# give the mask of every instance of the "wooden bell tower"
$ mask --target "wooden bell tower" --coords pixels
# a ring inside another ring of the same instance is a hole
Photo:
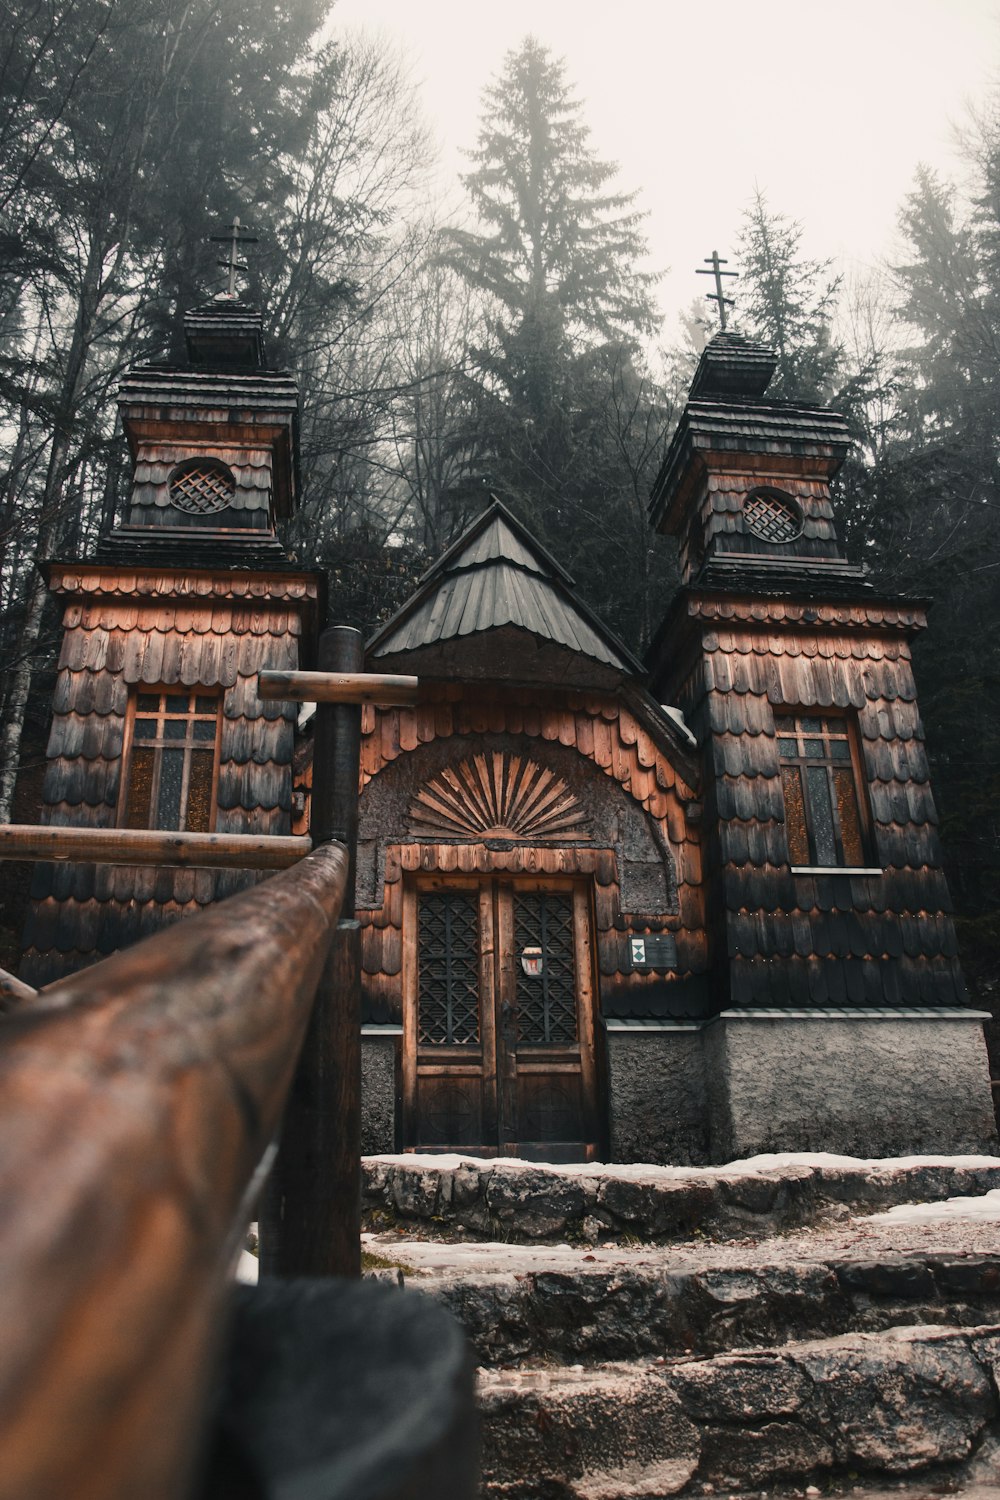
[[[292,514],[296,502],[298,394],[291,376],[265,367],[260,313],[226,293],[185,316],[186,365],[145,365],[127,372],[118,403],[134,466],[124,521],[102,540],[94,561],[52,560],[46,565],[49,588],[63,607],[63,632],[41,821],[66,826],[267,834],[290,832],[294,707],[258,699],[257,674],[263,668],[293,670],[316,630],[320,576],[289,564],[276,533],[276,521]],[[84,965],[253,880],[241,872],[69,864],[37,866],[22,975],[36,986]]]
[[[829,485],[850,447],[846,421],[831,410],[767,399],[767,387],[777,361],[770,350],[728,331],[709,342],[651,497],[652,523],[679,540],[683,585],[651,649],[653,687],[659,699],[680,705],[700,745],[705,789],[705,869],[716,1021],[706,1034],[714,1075],[725,1084],[713,1125],[716,1159],[750,1150],[807,1147],[868,1155],[933,1148],[968,1149],[994,1138],[980,1013],[967,1010],[911,666],[910,641],[927,624],[923,602],[882,596],[840,552]]]

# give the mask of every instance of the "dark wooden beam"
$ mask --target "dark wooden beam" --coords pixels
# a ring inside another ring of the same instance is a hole
[[[361,997],[360,926],[353,920],[361,709],[358,700],[351,703],[320,703],[316,717],[310,835],[319,842],[333,836],[349,850],[350,861],[342,917],[321,982],[283,1125],[280,1147],[261,1219],[261,1264],[266,1273],[287,1276],[360,1275],[360,1148],[361,1118],[360,1001]],[[349,627],[332,627],[321,635],[318,654],[320,673],[292,675],[354,679],[364,663],[361,632]]]
[[[233,1265],[256,1190],[255,1173],[278,1124],[346,886],[347,852],[329,844],[278,875],[48,988],[28,1012],[5,1019],[0,1060],[0,1320],[0,1419],[3,1495],[29,1500],[71,1495],[76,1500],[174,1500],[187,1493],[206,1418]]]
[[[291,867],[313,848],[310,837],[201,833],[185,833],[150,830],[76,828],[10,824],[0,826],[0,859],[66,860],[138,866],[232,868],[274,871]]]
[[[258,690],[261,699],[271,700],[339,704],[372,704],[380,706],[407,706],[417,701],[420,680],[414,676],[363,673],[360,662],[357,671],[263,671],[259,673]],[[352,627],[332,627],[336,629],[348,629]]]

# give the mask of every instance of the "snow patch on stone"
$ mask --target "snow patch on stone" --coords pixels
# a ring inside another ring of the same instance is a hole
[[[939,1202],[923,1202],[897,1205],[886,1211],[869,1216],[868,1223],[908,1224],[944,1220],[973,1220],[1000,1223],[1000,1189],[994,1189],[980,1196],[953,1197]]]
[[[259,1277],[259,1266],[258,1259],[246,1250],[241,1250],[236,1269],[235,1277],[238,1282],[249,1285],[257,1285]]]
[[[822,1152],[784,1152],[763,1154],[717,1166],[667,1166],[645,1163],[547,1163],[507,1157],[485,1158],[457,1154],[407,1153],[379,1155],[364,1158],[367,1162],[425,1170],[450,1171],[468,1163],[483,1171],[498,1167],[508,1171],[525,1171],[549,1173],[563,1177],[599,1177],[627,1181],[670,1181],[702,1176],[755,1174],[792,1168],[840,1168],[889,1171],[925,1167],[941,1167],[978,1169],[1000,1165],[996,1156],[974,1155],[923,1155],[889,1158],[859,1158]]]

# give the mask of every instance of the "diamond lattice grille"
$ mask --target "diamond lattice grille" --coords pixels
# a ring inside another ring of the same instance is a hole
[[[236,488],[235,477],[227,467],[219,462],[210,460],[193,460],[178,467],[171,477],[169,487],[171,504],[176,508],[189,514],[204,515],[226,508],[232,501]]]
[[[475,1044],[479,1041],[479,995],[478,896],[471,892],[430,893],[421,897],[419,912],[419,975],[418,1036],[421,1045],[452,1045]]]
[[[744,503],[744,516],[749,530],[761,540],[777,543],[785,543],[798,538],[802,528],[801,517],[793,502],[772,494],[759,493],[748,496]]]
[[[534,978],[519,971],[517,977],[517,1033],[519,1042],[528,1044],[571,1043],[577,1041],[577,1011],[573,935],[573,899],[570,893],[525,892],[514,895],[515,951],[519,958],[525,947],[540,947],[542,951],[542,973]]]
[[[410,830],[416,838],[478,840],[495,836],[524,841],[547,840],[572,841],[588,838],[589,824],[578,797],[561,777],[529,759],[507,752],[482,753],[442,771],[417,792],[409,809]]]

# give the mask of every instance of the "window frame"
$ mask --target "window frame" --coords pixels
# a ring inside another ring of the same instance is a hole
[[[882,874],[881,867],[875,865],[874,830],[856,721],[853,715],[825,708],[784,705],[774,709],[774,728],[785,813],[786,844],[791,873],[808,874],[827,873]],[[821,863],[819,859],[819,832],[808,770],[825,770],[832,838],[838,859],[836,863]],[[797,768],[809,857],[807,863],[795,863],[789,826],[786,769]],[[837,770],[850,772],[860,857],[858,861],[848,861],[834,775]],[[794,737],[787,723],[794,720],[795,755],[782,748],[781,741]],[[835,754],[830,746],[846,744],[847,755]],[[807,750],[807,742],[820,743],[823,753]],[[805,725],[819,723],[819,729],[807,729]]]
[[[116,827],[127,828],[136,826],[129,821],[129,805],[133,782],[134,755],[137,749],[148,748],[154,750],[154,767],[150,784],[148,808],[152,810],[158,806],[163,764],[163,751],[168,749],[185,751],[179,795],[180,827],[168,828],[149,820],[141,826],[151,831],[187,832],[193,753],[197,751],[212,754],[210,807],[207,829],[198,831],[215,832],[217,823],[220,759],[223,716],[223,694],[217,689],[200,685],[168,684],[136,684],[129,692],[122,755],[122,769],[116,813]],[[180,738],[159,733],[148,737],[136,735],[136,720],[155,719],[161,728],[168,722],[207,723],[211,717],[208,712],[197,708],[198,700],[214,702],[215,733],[212,739],[197,740],[192,731]],[[156,713],[139,707],[140,699],[155,696],[161,701]],[[163,702],[171,699],[183,700],[187,706],[183,712],[169,709]]]

